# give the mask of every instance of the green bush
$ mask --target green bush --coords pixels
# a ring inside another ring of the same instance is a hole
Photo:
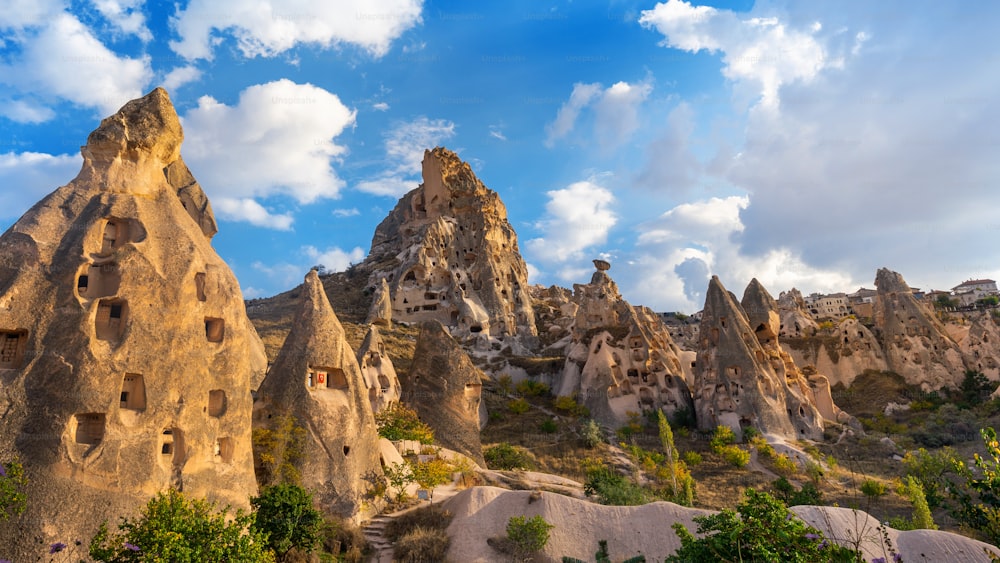
[[[795,474],[798,468],[797,464],[793,460],[789,458],[787,454],[782,453],[774,457],[771,461],[771,466],[775,473],[784,476],[790,476]]]
[[[540,425],[540,430],[545,433],[554,433],[558,431],[558,424],[555,420],[551,419],[545,419]]]
[[[374,415],[380,436],[393,441],[406,440],[413,440],[423,444],[432,444],[434,440],[433,430],[419,419],[416,411],[401,404],[397,403],[386,409],[381,410]]]
[[[320,533],[323,523],[322,514],[314,508],[311,494],[301,487],[293,484],[281,484],[264,488],[259,496],[250,498],[250,502],[255,511],[255,519],[251,527],[267,538],[267,544],[280,560],[293,548],[306,553],[311,552],[320,538]]]
[[[903,464],[906,475],[915,477],[921,484],[927,501],[930,508],[936,508],[941,505],[948,482],[947,476],[954,472],[959,458],[956,451],[949,446],[933,452],[929,452],[923,448],[913,451],[907,452],[903,459]]]
[[[589,409],[577,402],[574,397],[566,396],[560,396],[555,399],[553,406],[557,410],[572,415],[572,416],[583,417],[589,416]]]
[[[776,453],[772,445],[767,442],[766,438],[760,435],[755,435],[750,438],[748,434],[748,443],[757,450],[759,457],[766,459],[776,458]]]
[[[589,419],[581,423],[581,427],[580,431],[582,440],[584,444],[587,448],[594,448],[604,442],[604,436],[599,425],[593,419]]]
[[[263,486],[284,483],[298,484],[301,478],[299,468],[302,459],[307,433],[292,414],[275,416],[272,420],[270,428],[255,428],[252,432],[253,451],[258,483]]]
[[[601,464],[587,470],[584,490],[587,495],[594,496],[600,504],[619,506],[630,506],[647,504],[650,500],[646,491],[611,468]]]
[[[713,452],[721,454],[721,450],[726,446],[732,445],[736,443],[736,438],[732,429],[724,425],[719,425],[716,428],[710,441],[710,447]]]
[[[726,462],[737,468],[744,468],[749,464],[750,458],[750,453],[736,445],[728,445],[720,448],[718,452]]]
[[[509,470],[529,469],[533,467],[533,463],[530,454],[523,448],[505,442],[487,448],[483,453],[485,461],[490,469]]]
[[[522,516],[514,516],[509,519],[506,530],[508,540],[512,542],[518,551],[525,555],[541,551],[549,540],[550,531],[554,526],[546,521],[542,516],[537,515],[530,518]]]
[[[117,534],[110,533],[106,522],[102,523],[98,532],[89,544],[89,554],[94,560],[107,563],[116,563],[143,560],[181,562],[222,561],[274,562],[273,553],[268,549],[266,535],[254,528],[254,516],[238,511],[230,518],[227,507],[216,513],[213,505],[201,499],[189,499],[176,489],[169,489],[150,500],[137,519],[124,518],[119,525]]]
[[[394,561],[401,563],[424,563],[434,561],[444,561],[450,544],[450,538],[444,530],[438,529],[430,529],[418,527],[397,539],[393,547]]]
[[[677,563],[695,561],[774,561],[810,563],[854,560],[852,552],[826,540],[821,533],[790,514],[784,504],[766,493],[747,488],[744,501],[739,504],[736,511],[725,509],[717,514],[695,517],[700,537],[696,537],[679,522],[672,526],[681,541],[681,548],[665,561]]]
[[[523,398],[519,398],[508,402],[508,410],[514,414],[523,414],[530,410],[530,404]]]
[[[518,394],[527,397],[534,397],[548,394],[549,390],[549,385],[529,379],[524,379],[516,385],[516,390]]]
[[[994,429],[989,427],[980,430],[988,455],[984,457],[978,453],[974,454],[974,463],[978,470],[975,474],[962,460],[956,461],[956,470],[961,480],[950,484],[949,493],[956,505],[951,514],[961,523],[979,532],[991,543],[995,545],[1000,544],[1000,442]]]
[[[937,525],[934,523],[932,514],[927,502],[922,485],[917,479],[912,476],[907,476],[906,483],[906,496],[913,505],[913,515],[910,529],[927,529],[934,530],[938,529]]]
[[[870,479],[865,479],[862,483],[860,488],[862,493],[871,501],[876,501],[878,500],[887,493],[886,485],[882,482]]]
[[[24,491],[27,485],[27,480],[24,474],[23,465],[16,459],[0,465],[0,521],[22,514],[26,508],[27,504],[26,495]]]
[[[693,451],[687,451],[682,454],[683,461],[687,464],[691,466],[695,466],[699,464],[703,461],[702,455],[700,453]]]

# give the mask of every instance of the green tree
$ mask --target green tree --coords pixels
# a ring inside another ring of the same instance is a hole
[[[506,442],[502,442],[493,446],[488,447],[483,453],[485,461],[490,469],[509,470],[518,470],[529,469],[534,465],[530,455],[524,448],[512,445]]]
[[[258,483],[263,486],[285,483],[300,484],[301,478],[298,466],[302,459],[306,435],[305,429],[298,424],[293,414],[274,417],[271,427],[254,429],[252,433],[253,449]]]
[[[661,444],[666,460],[665,461],[672,491],[677,492],[678,488],[676,463],[679,457],[679,454],[675,446],[672,430],[662,410],[657,410],[657,415],[658,431]]]
[[[413,480],[420,485],[421,488],[431,490],[436,487],[451,482],[454,471],[454,467],[444,460],[437,458],[426,461],[414,463],[412,465]]]
[[[27,499],[24,490],[27,485],[27,479],[24,474],[23,466],[15,459],[0,465],[0,520],[7,520],[10,516],[22,515],[27,505]]]
[[[314,508],[311,494],[300,486],[292,484],[281,484],[264,488],[259,497],[252,497],[250,503],[257,513],[252,528],[267,537],[267,544],[274,552],[278,560],[283,560],[290,550],[294,548],[306,553],[311,552],[319,540],[323,523],[322,514]]]
[[[964,409],[968,409],[987,401],[992,393],[996,390],[998,384],[987,379],[984,374],[976,370],[966,370],[964,374],[963,380],[959,388],[960,397],[959,406]]]
[[[411,466],[406,463],[400,463],[396,462],[391,465],[384,468],[384,474],[392,488],[396,490],[395,499],[398,503],[405,499],[407,495],[406,488],[408,485],[414,482],[414,475]]]
[[[939,527],[934,523],[932,514],[924,493],[924,489],[919,480],[911,475],[906,477],[905,490],[905,496],[911,501],[914,511],[910,529],[928,529],[935,530]]]
[[[506,530],[507,538],[521,555],[529,555],[542,550],[549,540],[550,532],[554,527],[541,516],[536,516],[529,518],[522,516],[514,516],[509,519]]]
[[[143,562],[148,563],[196,563],[212,561],[274,562],[273,553],[268,549],[266,536],[254,527],[254,516],[240,511],[230,516],[228,507],[216,513],[214,505],[199,499],[189,499],[176,489],[169,489],[150,500],[137,519],[124,518],[115,534],[109,532],[106,522],[102,523],[98,532],[89,544],[89,556],[95,560],[105,563]]]
[[[588,448],[594,448],[604,442],[604,437],[600,427],[594,419],[588,419],[581,424],[581,435],[584,445]]]
[[[693,518],[698,524],[697,533],[703,537],[697,538],[679,522],[672,527],[681,539],[681,549],[665,560],[669,562],[708,561],[773,561],[810,563],[834,561],[853,561],[852,553],[848,550],[831,543],[823,537],[822,533],[790,514],[784,504],[764,492],[746,489],[744,499],[737,507],[737,511],[726,509],[716,514]]]
[[[945,490],[948,484],[947,475],[953,473],[959,459],[956,451],[952,448],[947,446],[938,450],[931,452],[923,448],[913,451],[907,452],[903,459],[904,468],[906,475],[915,477],[922,486],[926,500],[930,508],[937,508],[945,500]]]
[[[375,418],[379,435],[392,441],[407,440],[415,440],[422,444],[432,444],[434,440],[433,430],[425,423],[420,420],[416,411],[401,404],[397,403],[376,413]]]
[[[596,497],[599,503],[607,505],[620,506],[630,506],[646,504],[650,501],[646,491],[613,469],[602,464],[587,469],[584,490],[585,494]]]
[[[1000,443],[994,428],[988,427],[980,430],[987,452],[987,457],[974,454],[974,462],[981,475],[976,476],[962,460],[956,460],[955,468],[961,480],[949,484],[949,494],[957,505],[952,511],[953,516],[960,522],[981,533],[993,544],[1000,544]]]

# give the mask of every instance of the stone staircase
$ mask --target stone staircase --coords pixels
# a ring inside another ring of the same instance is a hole
[[[392,563],[393,559],[393,545],[385,538],[384,533],[387,523],[392,519],[393,515],[389,514],[381,514],[376,516],[366,523],[362,529],[362,533],[373,549],[374,553],[370,558],[368,563]]]

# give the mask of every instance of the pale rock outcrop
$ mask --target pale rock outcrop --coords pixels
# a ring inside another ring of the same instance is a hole
[[[381,283],[377,286],[370,310],[365,324],[370,324],[386,326],[391,325],[392,313],[392,309],[391,292],[387,280],[382,278]]]
[[[317,504],[329,512],[350,518],[362,517],[362,499],[366,489],[365,477],[381,474],[378,436],[364,378],[354,353],[347,342],[344,330],[331,306],[316,271],[312,269],[306,276],[301,292],[301,301],[290,332],[273,365],[259,388],[253,414],[254,428],[275,429],[284,416],[293,416],[295,425],[306,431],[300,460],[296,461],[303,486],[312,491]]]
[[[422,165],[423,183],[400,199],[395,207],[376,229],[369,254],[362,267],[369,271],[372,286],[386,279],[391,290],[392,318],[399,322],[437,321],[450,328],[457,337],[469,338],[517,336],[526,345],[532,345],[536,333],[533,309],[527,289],[527,267],[519,252],[516,235],[507,219],[505,207],[497,193],[489,189],[475,176],[470,167],[451,151],[440,147],[425,151]]]
[[[875,283],[878,293],[875,309],[875,324],[880,331],[888,369],[902,375],[908,383],[919,385],[928,391],[946,387],[956,387],[962,380],[966,367],[962,353],[957,344],[947,335],[944,327],[936,317],[916,300],[910,288],[899,273],[883,268],[877,272]]]
[[[699,429],[710,430],[719,425],[729,426],[741,438],[743,428],[752,426],[764,433],[789,438],[822,439],[823,417],[803,390],[803,383],[797,370],[789,374],[789,364],[794,365],[787,357],[782,357],[777,341],[780,324],[776,304],[760,285],[752,283],[743,300],[754,316],[749,316],[733,295],[725,289],[716,275],[709,284],[702,316],[693,390],[696,417]]]
[[[808,312],[803,298],[799,290],[794,288],[790,290],[781,292],[777,301],[780,320],[779,338],[791,337],[798,338],[813,335],[818,330],[818,325]]]
[[[434,430],[436,441],[445,447],[468,456],[485,468],[480,438],[481,416],[482,372],[474,366],[465,352],[438,321],[427,321],[422,324],[410,370],[401,380],[403,392],[402,401],[417,411],[419,418]]]
[[[397,374],[390,358],[386,353],[383,341],[376,325],[370,325],[364,340],[357,353],[357,358],[368,392],[372,410],[374,414],[400,401],[401,395],[400,383]]]
[[[572,313],[573,324],[565,328],[571,332],[563,346],[567,359],[562,373],[557,376],[554,387],[558,395],[575,397],[588,408],[595,419],[621,425],[627,418],[627,412],[661,409],[670,416],[685,408],[690,413],[693,406],[680,357],[681,351],[674,343],[660,317],[646,307],[634,307],[622,298],[616,285],[606,271],[611,267],[606,261],[595,260],[596,269],[589,284],[574,284],[572,303],[575,307],[561,306],[563,314]]]
[[[156,493],[174,485],[190,495],[245,508],[256,490],[251,447],[251,386],[267,367],[263,347],[247,316],[237,279],[209,243],[216,229],[209,203],[181,159],[182,128],[167,92],[158,88],[101,122],[81,150],[85,161],[77,178],[39,201],[0,238],[0,459],[19,456],[28,476],[28,506],[23,517],[0,522],[0,553],[16,562],[46,558],[49,543],[91,538],[103,519],[114,525],[120,516],[135,514]]]
[[[993,381],[1000,380],[1000,329],[989,312],[972,314],[968,327],[968,331],[958,343],[966,359],[969,369],[977,370]]]

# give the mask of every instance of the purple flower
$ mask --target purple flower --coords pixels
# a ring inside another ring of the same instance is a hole
[[[815,540],[819,539],[820,536],[816,534],[812,533],[807,533],[806,535],[805,533],[805,538],[811,540]]]
[[[827,540],[825,539],[818,545],[819,549],[825,549],[829,544]]]
[[[128,550],[136,552],[140,551],[139,547],[133,544],[126,542],[125,541],[124,547]]]
[[[883,557],[880,557],[872,559],[871,563],[887,563],[886,559]]]
[[[55,543],[51,544],[49,553],[52,554],[58,553],[64,550],[67,546],[67,544],[60,542]]]
[[[12,563],[12,561],[7,559],[0,559],[0,563]],[[2,467],[1,465],[0,467]]]
[[[899,553],[895,553],[893,556],[893,562],[896,563],[902,563],[902,557]]]
[[[7,477],[6,470],[3,464],[0,464],[0,477]],[[1,563],[7,560],[0,560],[0,563]]]

